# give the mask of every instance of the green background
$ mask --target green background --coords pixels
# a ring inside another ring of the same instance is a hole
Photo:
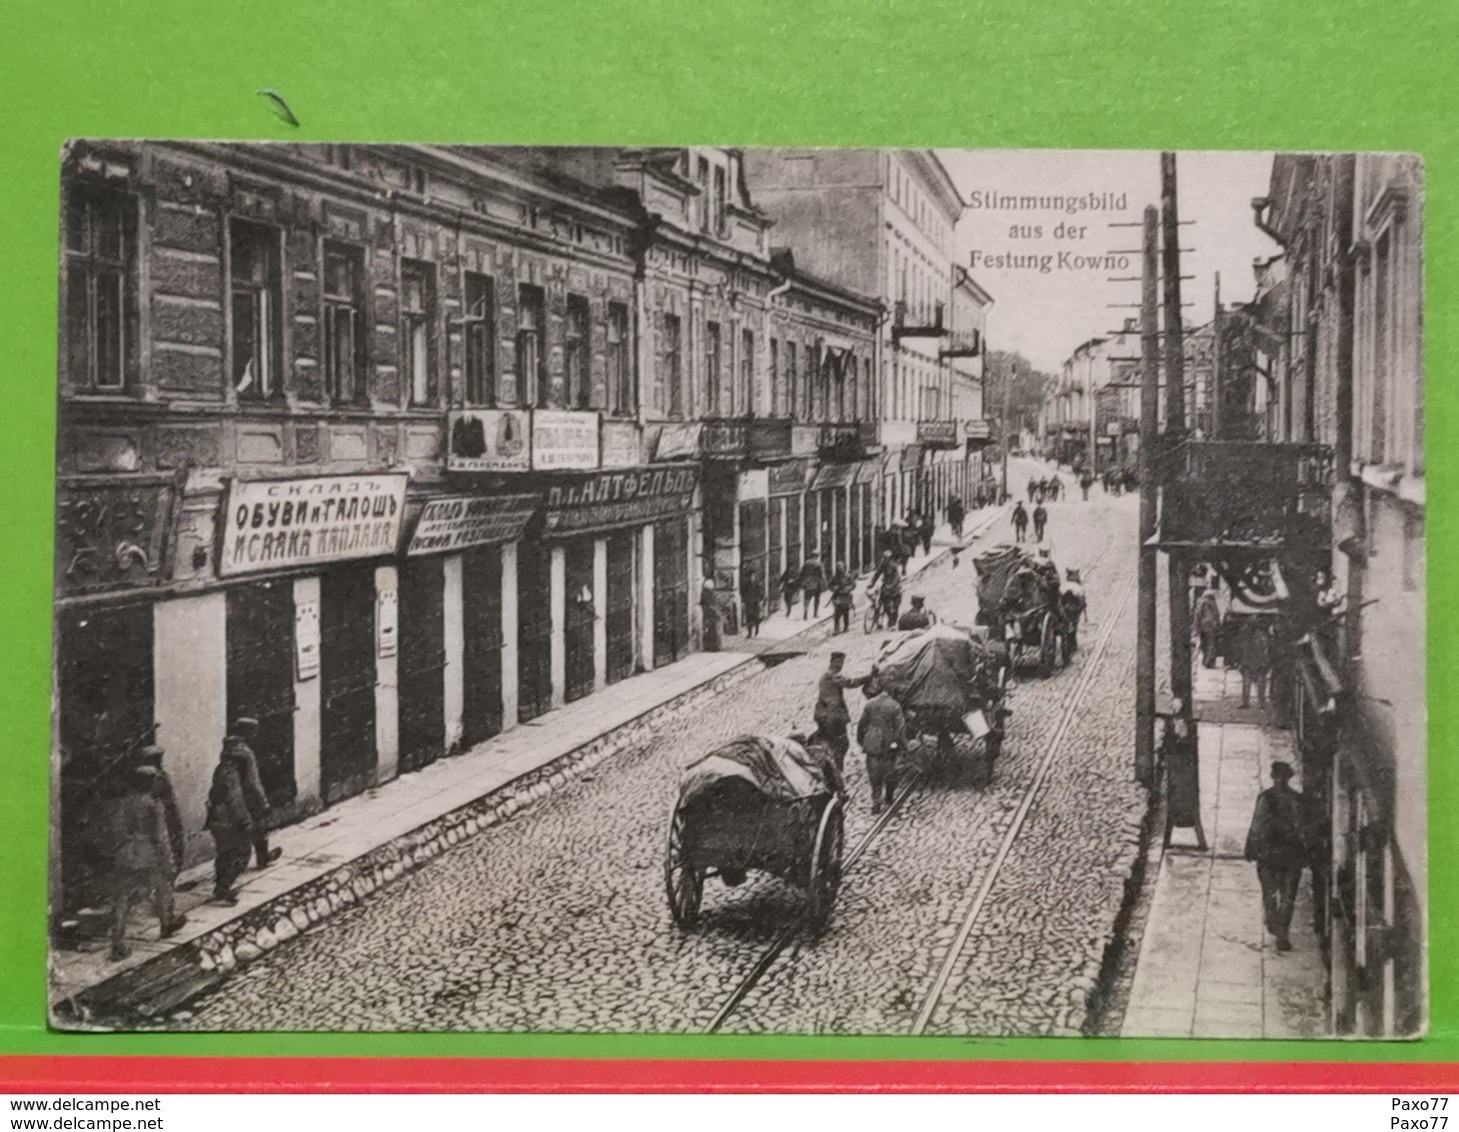
[[[4,92],[0,180],[0,248],[4,251],[0,336],[7,478],[0,542],[8,624],[0,644],[0,1053],[914,1058],[1380,1060],[1459,1060],[1459,923],[1454,914],[1459,838],[1454,745],[1442,739],[1454,718],[1455,650],[1442,640],[1453,623],[1455,515],[1442,503],[1429,523],[1431,631],[1431,1037],[1419,1043],[1265,1043],[1140,1041],[437,1035],[59,1035],[45,1030],[44,1005],[51,579],[59,147],[72,135],[426,142],[899,145],[993,147],[1407,150],[1427,158],[1429,435],[1441,452],[1427,464],[1441,501],[1456,470],[1441,455],[1459,397],[1442,375],[1454,364],[1459,92],[1453,73],[1459,6],[1450,1],[1128,3],[769,0],[526,0],[513,3],[430,0],[250,0],[245,4],[6,1],[0,8],[0,92]],[[276,120],[256,90],[280,90],[303,124],[298,131]]]

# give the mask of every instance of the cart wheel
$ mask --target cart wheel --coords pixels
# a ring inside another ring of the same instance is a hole
[[[675,924],[681,928],[691,928],[697,920],[702,896],[703,875],[687,863],[687,824],[681,810],[676,806],[670,822],[670,829],[664,864],[664,873],[667,898]]]
[[[1039,663],[1042,675],[1046,677],[1051,675],[1056,665],[1058,652],[1058,635],[1053,620],[1052,614],[1045,614],[1042,625],[1039,653]]]
[[[873,600],[868,602],[868,606],[863,618],[863,626],[865,634],[869,634],[875,631],[879,626],[879,620],[877,602]]]
[[[844,843],[844,818],[840,798],[833,796],[823,811],[814,846],[808,885],[807,923],[812,933],[820,935],[827,927],[842,878]]]

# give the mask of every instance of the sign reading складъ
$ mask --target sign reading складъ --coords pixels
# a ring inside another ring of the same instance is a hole
[[[397,550],[404,513],[408,475],[391,473],[375,475],[347,475],[276,481],[231,481],[224,504],[223,531],[218,557],[219,573],[226,576],[390,555]]]

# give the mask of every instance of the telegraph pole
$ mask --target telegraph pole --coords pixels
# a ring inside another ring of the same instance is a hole
[[[1145,209],[1142,272],[1141,341],[1142,380],[1141,384],[1139,450],[1140,492],[1138,565],[1137,660],[1135,771],[1137,781],[1148,788],[1154,786],[1155,744],[1157,601],[1157,550],[1151,545],[1156,533],[1158,485],[1154,450],[1158,441],[1158,409],[1160,369],[1158,314],[1158,211],[1152,206]]]
[[[1172,151],[1161,153],[1162,193],[1165,376],[1167,412],[1165,442],[1162,448],[1163,479],[1167,485],[1180,472],[1179,463],[1187,431],[1184,391],[1184,366],[1176,157]],[[1191,616],[1188,578],[1189,564],[1182,552],[1169,553],[1169,583],[1172,697],[1179,700],[1187,731],[1193,738]]]

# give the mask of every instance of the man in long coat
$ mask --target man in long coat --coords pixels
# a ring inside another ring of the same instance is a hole
[[[281,856],[282,850],[269,847],[268,827],[272,809],[260,777],[257,757],[253,747],[257,734],[258,720],[248,717],[236,718],[230,735],[225,738],[225,745],[231,744],[242,769],[245,798],[254,826],[253,844],[258,869],[265,868]]]
[[[826,742],[839,772],[844,770],[844,759],[850,745],[849,733],[850,715],[844,694],[844,689],[860,687],[866,683],[867,677],[852,677],[842,674],[846,655],[841,652],[832,652],[828,669],[819,679],[814,718],[819,734]]]
[[[872,793],[872,812],[878,813],[893,801],[896,787],[897,758],[907,741],[905,715],[900,705],[882,688],[873,681],[867,684],[866,691],[871,697],[863,710],[858,723],[857,740],[864,754]]]
[[[240,753],[239,745],[225,740],[209,793],[206,827],[211,833],[216,845],[214,900],[230,906],[238,903],[237,881],[247,867],[257,830],[248,800],[247,763]]]
[[[1262,894],[1265,928],[1275,937],[1277,951],[1291,951],[1289,931],[1302,870],[1310,862],[1309,841],[1310,814],[1304,796],[1290,787],[1293,769],[1287,762],[1277,761],[1271,767],[1273,785],[1259,794],[1245,845],[1245,857],[1256,864]]]
[[[161,939],[175,934],[187,920],[175,912],[173,884],[179,865],[173,854],[165,810],[156,793],[157,771],[147,764],[134,760],[125,773],[120,797],[116,798],[107,819],[111,846],[111,884],[113,895],[113,914],[110,957],[116,962],[131,954],[124,940],[131,909],[139,895],[149,895],[158,918]]]

